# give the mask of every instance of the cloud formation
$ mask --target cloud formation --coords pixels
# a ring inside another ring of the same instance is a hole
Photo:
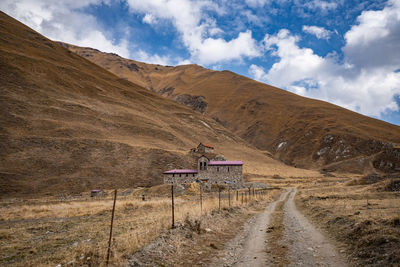
[[[344,62],[340,61],[332,54],[322,57],[314,53],[312,49],[298,47],[299,37],[291,34],[288,30],[282,29],[275,35],[266,35],[264,39],[265,48],[279,60],[266,72],[262,67],[255,65],[250,65],[249,72],[255,79],[275,85],[304,96],[325,100],[364,114],[379,117],[383,114],[392,111],[398,111],[399,107],[394,99],[400,95],[400,57],[398,51],[400,51],[400,1],[389,1],[384,10],[363,12],[357,19],[358,24],[353,26],[345,35],[346,43],[343,48],[344,56]]]
[[[170,57],[168,56],[161,56],[157,54],[155,54],[151,55],[140,49],[137,52],[133,53],[133,57],[135,60],[151,64],[170,65],[172,65],[172,61]]]
[[[139,0],[128,0],[131,11],[137,13],[150,14],[155,18],[171,21],[177,30],[181,37],[184,45],[188,50],[191,56],[191,60],[200,64],[209,65],[224,61],[241,60],[246,57],[250,58],[261,55],[257,43],[252,37],[252,32],[249,30],[238,33],[237,37],[227,41],[221,37],[215,38],[214,36],[224,32],[217,27],[215,19],[208,15],[206,11],[222,14],[226,11],[215,3],[211,1],[169,0],[171,1],[161,0],[149,0],[145,1]]]
[[[319,39],[329,39],[332,33],[331,31],[324,29],[326,28],[315,26],[310,26],[304,25],[302,28],[303,31],[310,34],[314,35]]]
[[[306,7],[310,9],[314,9],[314,10],[318,9],[322,11],[322,12],[326,12],[330,10],[335,9],[338,7],[338,3],[335,1],[329,1],[317,0],[314,0],[310,1],[306,1],[304,5]]]
[[[96,0],[81,0],[77,1],[69,0],[60,0],[55,3],[51,0],[34,1],[14,0],[2,0],[0,3],[0,9],[3,10],[20,21],[49,38],[81,46],[86,46],[96,48],[102,51],[117,53],[124,57],[129,57],[128,42],[124,39],[116,41],[107,36],[106,32],[102,29],[93,16],[78,10],[91,4],[109,3],[108,1]]]

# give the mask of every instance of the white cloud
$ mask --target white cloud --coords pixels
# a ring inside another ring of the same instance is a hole
[[[345,35],[346,44],[342,51],[347,55],[350,64],[371,67],[384,67],[395,68],[400,66],[400,1],[396,0],[391,0],[383,10],[373,11],[364,11],[357,19],[358,24],[352,27]]]
[[[151,14],[146,14],[143,18],[142,22],[143,20],[143,22],[152,25],[150,24],[155,24],[156,22],[156,21],[155,17]]]
[[[326,28],[315,26],[310,26],[304,25],[302,28],[303,31],[310,34],[314,35],[319,39],[329,39],[332,33],[331,31],[324,29]]]
[[[171,61],[170,57],[166,56],[160,56],[156,54],[152,55],[150,55],[144,51],[143,50],[139,50],[133,54],[133,58],[134,56],[135,60],[140,61],[147,63],[153,64],[168,65],[172,65],[172,61]]]
[[[262,7],[267,4],[269,4],[270,0],[247,0],[245,1],[248,6],[253,7]]]
[[[314,10],[318,9],[325,13],[326,12],[330,10],[336,9],[338,6],[337,2],[333,1],[328,1],[318,0],[315,0],[311,1],[305,1],[307,2],[303,5],[306,7]]]
[[[316,55],[312,49],[298,47],[299,37],[292,35],[289,31],[284,29],[274,36],[266,35],[264,39],[265,49],[278,58],[277,62],[267,71],[260,67],[255,65],[250,66],[249,72],[255,79],[281,87],[298,94],[331,102],[364,114],[380,117],[383,113],[400,110],[394,98],[400,95],[400,72],[396,71],[400,68],[400,9],[400,2],[390,0],[383,10],[363,12],[358,18],[358,24],[352,27],[345,35],[346,43],[343,48],[344,56],[344,62],[338,61],[333,54],[323,57]]]
[[[259,55],[256,41],[252,38],[250,30],[239,34],[238,38],[228,41],[228,42],[221,38],[216,39],[212,38],[209,38],[202,40],[201,44],[196,47],[192,52],[192,56],[197,59],[199,59],[200,63],[208,64],[218,62],[239,59],[244,55],[248,57],[254,57]]]
[[[116,53],[124,57],[129,57],[128,43],[127,40],[121,40],[117,42],[107,36],[106,32],[99,26],[96,20],[93,16],[83,13],[77,10],[92,4],[98,4],[103,3],[108,4],[108,1],[94,0],[81,0],[79,1],[65,0],[55,2],[51,0],[36,1],[22,0],[2,0],[0,3],[0,9],[20,21],[49,38],[81,46],[87,46],[95,48],[105,52],[111,52]]]
[[[255,80],[260,81],[268,81],[268,79],[267,75],[262,67],[252,64],[249,69],[249,73]]]
[[[201,1],[177,0],[149,0],[145,1],[139,0],[127,0],[132,12],[150,14],[158,19],[170,20],[180,34],[184,45],[188,49],[191,56],[191,60],[201,64],[209,65],[226,61],[237,60],[241,60],[245,57],[254,57],[260,55],[259,49],[256,42],[252,37],[251,32],[247,31],[239,33],[237,37],[228,41],[222,38],[214,38],[213,36],[222,33],[222,30],[217,27],[215,19],[207,15],[205,11],[210,10],[219,14],[226,12],[214,2],[205,0]]]

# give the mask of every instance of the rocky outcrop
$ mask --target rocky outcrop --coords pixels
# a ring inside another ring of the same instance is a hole
[[[398,172],[400,173],[400,147],[390,146],[386,146],[388,147],[385,147],[384,151],[378,155],[377,156],[373,162],[373,166],[377,169],[381,171],[389,173]]]
[[[370,156],[379,152],[387,145],[384,142],[377,140],[372,139],[366,140],[353,136],[346,135],[342,136],[339,135],[327,134],[321,140],[319,149],[314,153],[313,157],[317,160],[322,158],[324,163],[327,164],[344,160],[352,158],[359,155]]]
[[[184,94],[182,95],[178,95],[174,100],[179,103],[189,107],[198,112],[205,114],[207,106],[208,105],[203,96],[193,96],[188,94]]]

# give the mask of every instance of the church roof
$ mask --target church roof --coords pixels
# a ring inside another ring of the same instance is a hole
[[[207,164],[210,165],[221,165],[219,166],[226,165],[243,165],[243,162],[241,161],[211,161]]]
[[[162,174],[194,174],[198,172],[197,170],[189,169],[174,169],[172,170],[166,171]]]

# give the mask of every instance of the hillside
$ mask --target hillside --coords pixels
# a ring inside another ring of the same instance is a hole
[[[46,38],[0,11],[0,180],[0,192],[2,197],[22,195],[77,193],[95,188],[115,188],[152,185],[162,183],[162,172],[171,168],[187,167],[193,164],[188,152],[201,141],[213,144],[218,151],[230,159],[243,159],[246,173],[263,174],[287,174],[308,175],[312,172],[287,167],[265,155],[236,136],[215,121],[175,102],[162,97],[140,86],[118,77]]]
[[[400,143],[400,127],[356,113],[326,102],[305,98],[277,88],[250,79],[228,71],[214,71],[195,65],[186,65],[173,67],[148,64],[122,58],[115,54],[103,53],[94,49],[62,44],[67,48],[127,80],[131,81],[187,106],[200,113],[205,114],[253,145],[262,150],[267,151],[287,164],[299,167],[324,169],[330,171],[345,171],[359,173],[375,171],[395,172],[400,170],[400,160],[393,148],[396,143]]]

